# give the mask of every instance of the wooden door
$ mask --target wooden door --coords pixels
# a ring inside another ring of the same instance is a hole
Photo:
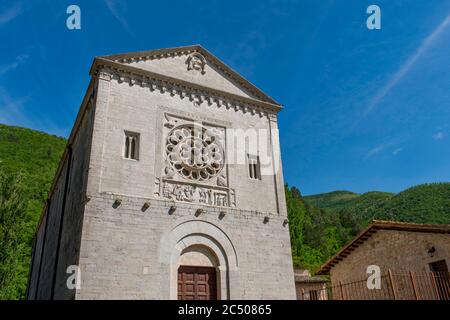
[[[181,266],[178,268],[178,300],[217,300],[217,288],[216,271],[214,267]]]

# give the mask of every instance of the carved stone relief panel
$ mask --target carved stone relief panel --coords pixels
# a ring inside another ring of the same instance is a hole
[[[157,179],[156,183],[157,187],[157,191],[155,192],[159,197],[170,200],[193,203],[224,207],[235,206],[235,195],[234,190],[226,188],[216,188],[206,185],[193,185],[185,183],[180,183],[173,181],[162,179]]]

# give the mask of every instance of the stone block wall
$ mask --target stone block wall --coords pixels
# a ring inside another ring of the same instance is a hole
[[[53,299],[73,299],[76,291],[67,289],[66,280],[70,274],[66,274],[67,266],[78,265],[78,259],[80,244],[88,174],[92,131],[94,121],[95,107],[92,103],[93,82],[91,82],[77,119],[77,124],[74,128],[69,140],[70,144],[66,149],[61,161],[59,170],[36,233],[30,272],[27,294],[28,299],[48,300]]]
[[[297,300],[328,300],[328,294],[326,284],[326,282],[295,282],[296,294]],[[316,292],[315,295],[310,292],[312,291]]]
[[[173,292],[176,279],[171,278],[171,256],[175,247],[172,238],[177,236],[183,241],[184,235],[175,231],[182,225],[188,225],[187,233],[194,233],[201,237],[218,240],[228,264],[220,266],[228,273],[229,285],[228,293],[224,293],[222,298],[241,299],[295,299],[295,294],[288,228],[284,223],[284,218],[277,214],[271,215],[268,222],[264,223],[264,214],[249,211],[233,209],[222,209],[215,207],[204,207],[205,212],[198,216],[195,215],[198,205],[179,203],[118,195],[104,194],[93,197],[86,207],[80,262],[82,279],[81,289],[77,291],[76,299],[174,299]],[[118,208],[112,207],[116,198],[123,200]],[[146,211],[142,211],[143,204],[148,201],[152,204]],[[171,215],[170,208],[174,204],[177,208]],[[222,218],[221,211],[226,213]],[[226,248],[226,243],[232,244]]]
[[[450,236],[447,234],[405,231],[389,230],[379,230],[364,242],[350,254],[331,269],[330,274],[333,285],[337,285],[339,280],[344,281],[359,280],[367,278],[366,268],[370,265],[379,265],[383,274],[387,272],[389,268],[398,272],[403,271],[419,271],[423,272],[430,271],[429,266],[430,263],[445,259],[450,270]],[[434,246],[436,249],[435,255],[431,256],[427,252],[430,246]]]

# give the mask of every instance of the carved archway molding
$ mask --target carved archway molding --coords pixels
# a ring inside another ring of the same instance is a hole
[[[162,236],[160,244],[160,261],[169,268],[170,299],[177,299],[177,275],[180,257],[183,251],[192,246],[201,246],[205,247],[215,255],[218,261],[218,265],[217,270],[219,274],[219,299],[230,299],[233,295],[233,289],[230,285],[238,268],[238,259],[236,251],[231,241],[225,232],[220,228],[209,221],[188,220],[179,223]]]

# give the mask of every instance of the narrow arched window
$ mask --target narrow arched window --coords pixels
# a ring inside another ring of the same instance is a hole
[[[133,159],[136,159],[136,137],[131,137],[131,146],[130,151],[131,157],[129,158]]]
[[[247,156],[248,166],[248,170],[249,178],[251,179],[260,180],[261,178],[261,174],[260,165],[259,156],[252,155],[248,154]]]
[[[129,158],[130,152],[130,137],[128,136],[126,136],[125,145],[125,158]]]
[[[124,152],[124,156],[126,159],[137,160],[139,159],[139,134],[133,132],[125,131],[125,139]]]

